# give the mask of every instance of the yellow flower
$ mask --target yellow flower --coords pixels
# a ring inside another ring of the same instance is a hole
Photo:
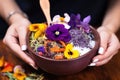
[[[39,30],[43,32],[46,30],[47,26],[45,23],[38,23],[34,24],[31,24],[29,27],[30,32],[31,31],[35,31],[35,32]]]
[[[42,33],[39,29],[35,34],[34,37],[35,39],[42,35]]]
[[[40,26],[40,24],[32,24],[29,26],[29,30],[32,31],[38,31]]]
[[[79,57],[80,54],[78,50],[73,49],[73,45],[72,44],[68,44],[66,47],[65,52],[64,50],[64,55],[67,59],[71,59]]]
[[[26,76],[26,74],[22,72],[17,72],[12,75],[18,80],[25,80]]]
[[[73,48],[73,45],[71,44],[67,44],[66,49],[67,50],[69,50]]]
[[[14,67],[14,72],[13,76],[18,80],[24,80],[26,78],[26,74],[24,72],[24,68],[23,70],[22,66],[18,65]]]
[[[41,32],[45,32],[45,31],[47,27],[47,25],[43,23],[41,23],[40,26],[40,30]]]
[[[39,38],[38,37],[43,35],[47,27],[48,26],[44,23],[39,23],[41,24],[32,24],[29,26],[29,30],[35,32],[34,38],[37,39],[35,38]]]

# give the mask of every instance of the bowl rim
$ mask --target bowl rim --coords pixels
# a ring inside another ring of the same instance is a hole
[[[88,52],[83,55],[80,56],[76,58],[71,59],[67,59],[57,60],[49,58],[36,54],[35,53],[32,49],[29,44],[29,37],[31,33],[31,31],[28,31],[27,38],[27,48],[28,46],[27,50],[31,52],[27,54],[30,54],[30,53],[34,54],[34,55],[46,60],[51,61],[63,62],[64,61],[65,62],[72,61],[83,58],[87,55],[92,53],[89,52],[91,52],[97,47],[99,47],[100,43],[100,37],[96,29],[91,26],[90,27],[91,29],[93,34],[95,35],[96,33],[95,42],[95,46]],[[29,55],[29,56],[30,56],[31,55]]]

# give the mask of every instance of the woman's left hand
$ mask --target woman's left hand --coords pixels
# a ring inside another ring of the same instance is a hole
[[[104,64],[105,64],[110,61],[113,56],[117,53],[118,53],[118,51],[120,47],[120,43],[117,37],[114,32],[111,31],[107,28],[103,26],[102,26],[97,29],[97,30],[100,36],[100,40],[101,38],[100,43],[100,47],[98,53],[100,54],[96,56],[93,58],[93,62],[89,65],[92,66],[100,66]]]

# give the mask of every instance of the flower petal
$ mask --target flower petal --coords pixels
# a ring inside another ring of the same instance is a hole
[[[88,24],[90,22],[91,18],[90,14],[89,16],[88,16],[83,19],[83,22]]]
[[[29,26],[29,30],[32,31],[38,31],[39,29],[40,24],[32,24]]]
[[[53,23],[60,22],[60,15],[57,15],[53,17],[53,22],[52,20]]]
[[[2,70],[0,71],[3,72],[12,72],[13,68],[13,67],[10,63],[6,62],[6,64]]]
[[[26,72],[25,71],[22,67],[21,65],[16,65],[13,70],[14,73],[22,72]]]
[[[41,31],[39,30],[35,33],[34,38],[36,39],[41,35],[42,35]]]
[[[69,22],[70,21],[70,17],[69,14],[65,13],[64,16],[65,16],[64,20],[65,22]]]
[[[1,57],[0,58],[0,67],[3,67],[5,61],[4,60],[4,56],[3,56]]]

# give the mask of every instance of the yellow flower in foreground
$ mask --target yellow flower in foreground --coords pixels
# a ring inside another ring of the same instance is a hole
[[[44,23],[39,23],[41,24],[32,24],[29,26],[29,30],[35,32],[34,38],[37,39],[35,38],[39,38],[38,37],[43,35],[47,27],[48,26]]]
[[[26,76],[26,74],[22,72],[17,72],[19,73],[14,73],[13,76],[18,80],[25,80]]]
[[[68,44],[66,47],[65,52],[64,50],[64,55],[67,59],[71,59],[79,57],[80,54],[78,50],[73,49],[73,45],[72,44]]]
[[[26,74],[24,72],[24,68],[23,70],[22,66],[18,65],[14,67],[14,72],[13,76],[18,80],[24,80],[26,78]]]

